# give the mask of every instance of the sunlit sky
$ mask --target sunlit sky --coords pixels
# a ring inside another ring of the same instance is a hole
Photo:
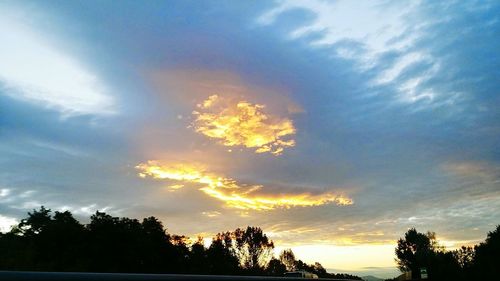
[[[438,239],[449,248],[480,242],[500,221],[500,1],[322,1],[0,1],[0,230],[6,231],[30,210],[43,205],[54,210],[70,210],[83,221],[98,209],[114,215],[140,218],[152,215],[159,217],[171,233],[209,237],[215,233],[249,225],[262,227],[281,249],[291,247],[298,257],[308,262],[318,261],[331,270],[388,277],[397,275],[393,254],[396,241],[409,227],[437,232]]]

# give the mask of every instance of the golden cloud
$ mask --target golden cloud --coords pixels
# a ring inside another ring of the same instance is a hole
[[[212,218],[217,217],[221,215],[221,213],[217,211],[206,211],[202,212],[202,215],[206,216],[210,218]]]
[[[228,207],[244,210],[272,210],[278,208],[305,207],[316,206],[332,203],[339,205],[349,205],[353,204],[352,199],[343,196],[330,193],[326,193],[315,195],[310,193],[292,194],[282,194],[278,195],[270,194],[260,194],[257,192],[264,187],[260,185],[248,185],[240,184],[233,179],[207,172],[202,166],[198,165],[177,164],[167,165],[163,165],[154,161],[149,161],[146,163],[141,163],[135,167],[140,171],[139,176],[143,178],[150,177],[156,179],[166,179],[180,181],[184,183],[193,183],[202,184],[202,187],[198,189],[207,195],[225,202]]]
[[[255,153],[262,153],[267,152],[277,155],[281,154],[285,148],[294,146],[295,142],[291,137],[296,131],[292,121],[286,118],[281,118],[264,112],[265,106],[260,104],[253,104],[244,100],[240,101],[232,99],[223,98],[217,95],[212,95],[197,106],[199,110],[192,112],[196,117],[193,123],[193,127],[195,131],[211,138],[219,139],[222,144],[226,146],[244,146],[250,148],[255,148]]]

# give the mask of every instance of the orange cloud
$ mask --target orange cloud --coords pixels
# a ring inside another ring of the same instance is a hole
[[[139,176],[143,178],[150,177],[156,179],[167,179],[180,181],[184,183],[193,183],[202,184],[202,187],[198,189],[211,197],[224,201],[227,207],[245,210],[272,210],[278,208],[305,207],[316,206],[332,203],[339,205],[349,205],[353,204],[352,199],[343,196],[330,193],[326,193],[315,195],[309,193],[276,195],[270,194],[260,194],[256,193],[264,187],[260,185],[246,185],[240,184],[233,179],[207,172],[202,166],[181,164],[165,165],[152,161],[145,163],[141,163],[135,167],[140,171]]]
[[[193,123],[193,127],[195,131],[211,138],[219,139],[221,144],[228,146],[244,146],[248,148],[255,148],[255,153],[263,153],[267,152],[277,155],[281,154],[286,148],[295,146],[295,142],[291,137],[296,131],[292,121],[286,118],[281,118],[264,112],[265,106],[260,104],[253,104],[243,100],[239,101],[237,100],[224,98],[217,95],[213,95],[198,105],[198,110],[193,112],[196,117]]]

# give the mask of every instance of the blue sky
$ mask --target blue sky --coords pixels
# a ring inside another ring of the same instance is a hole
[[[389,276],[394,273],[393,248],[396,240],[411,226],[421,231],[436,231],[441,242],[451,248],[480,241],[498,222],[500,214],[500,121],[499,95],[500,5],[495,1],[406,1],[149,1],[144,3],[101,1],[5,1],[0,4],[0,194],[0,225],[4,230],[31,209],[43,204],[53,209],[68,209],[83,218],[99,209],[116,215],[137,217],[152,215],[160,217],[172,232],[210,237],[213,233],[247,225],[260,225],[282,247],[292,247],[303,259],[318,260],[328,268]],[[345,260],[345,255],[366,255],[366,261]],[[217,179],[214,186],[207,185],[207,179]],[[162,173],[147,170],[153,166]],[[196,170],[196,177],[186,177]]]

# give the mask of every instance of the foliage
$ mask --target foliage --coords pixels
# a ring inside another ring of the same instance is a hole
[[[468,269],[472,267],[475,257],[475,251],[473,247],[469,246],[462,246],[461,248],[454,251],[452,253],[457,262],[462,269]]]
[[[494,231],[488,233],[486,240],[475,247],[475,257],[473,263],[473,271],[475,275],[481,279],[487,280],[488,279],[493,280],[497,279],[500,274],[500,262],[499,264],[500,256],[500,225],[498,225]]]
[[[261,228],[248,226],[246,230],[236,229],[233,233],[235,244],[235,251],[243,268],[252,271],[259,271],[267,265],[272,257],[272,252],[274,248],[274,244],[263,232]]]
[[[85,272],[124,272],[147,273],[169,273],[255,275],[283,276],[287,268],[305,270],[322,277],[345,278],[358,278],[348,275],[329,274],[318,262],[312,266],[296,259],[291,249],[279,259],[273,257],[274,244],[259,227],[250,227],[229,232],[221,232],[216,235],[209,246],[205,247],[203,237],[198,237],[192,244],[188,237],[168,233],[162,223],[156,217],[149,217],[142,220],[114,217],[103,212],[97,212],[91,216],[89,224],[83,225],[68,211],[62,212],[54,212],[42,206],[39,210],[34,210],[8,233],[0,233],[0,270],[72,271]]]
[[[294,271],[295,269],[296,261],[295,256],[292,250],[290,249],[286,249],[282,251],[279,257],[280,261],[286,266],[286,270],[290,271]]]
[[[286,267],[281,261],[281,260],[274,258],[272,258],[269,263],[266,270],[267,274],[273,276],[283,276],[284,273],[287,272],[287,268]]]
[[[233,241],[232,236],[230,232],[222,232],[224,233],[219,233],[214,237],[210,246],[208,249],[207,254],[208,259],[210,268],[209,269],[209,274],[237,274],[240,272],[239,261],[235,253],[234,254]]]
[[[498,260],[500,256],[500,226],[497,226],[496,230],[489,232],[486,241],[474,247],[465,246],[453,251],[447,251],[437,243],[435,233],[429,232],[425,234],[418,232],[413,228],[406,232],[404,238],[400,238],[395,250],[397,263],[402,272],[411,271],[413,279],[420,279],[420,268],[427,268],[429,280],[466,280],[497,279],[500,273]]]
[[[413,278],[419,278],[419,276],[415,276],[415,273],[418,272],[421,267],[428,267],[433,253],[434,253],[436,244],[431,240],[435,239],[435,235],[432,233],[425,234],[417,232],[415,228],[412,228],[405,233],[405,237],[398,240],[397,246],[395,251],[397,259],[396,259],[398,266],[401,271],[410,271],[414,273]]]

